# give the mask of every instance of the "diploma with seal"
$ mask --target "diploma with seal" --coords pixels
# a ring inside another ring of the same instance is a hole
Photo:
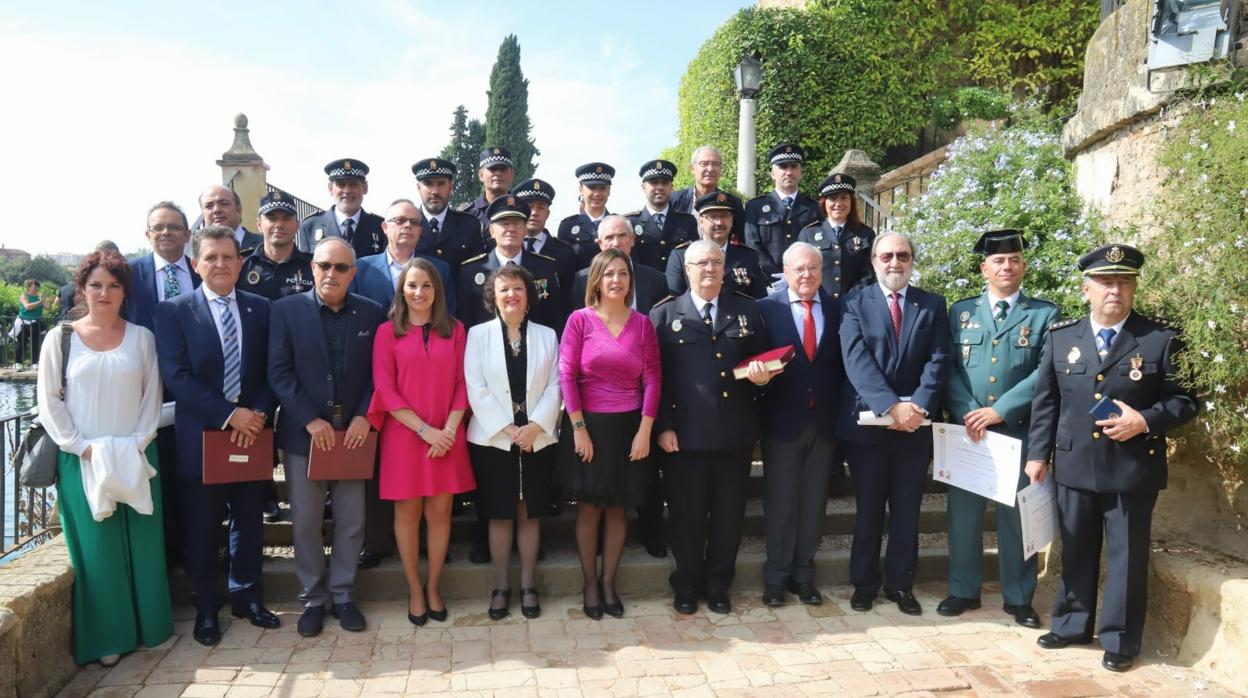
[[[972,441],[963,425],[947,423],[933,424],[933,479],[1009,506],[1015,506],[1015,496],[1022,466],[1022,440],[987,430],[978,443]]]
[[[370,430],[367,434],[364,443],[355,448],[349,449],[344,445],[346,430],[335,430],[335,442],[332,449],[325,451],[313,445],[309,446],[307,479],[316,481],[339,480],[367,480],[373,477],[378,436],[378,432]]]
[[[796,349],[791,345],[773,349],[750,357],[733,368],[734,378],[739,380],[747,377],[750,363],[754,361],[762,361],[766,370],[774,372],[781,369],[795,357]]]
[[[1058,531],[1054,480],[1051,474],[1041,483],[1033,483],[1018,492],[1018,508],[1020,516],[1022,540],[1024,559],[1028,559],[1041,550],[1057,537]]]
[[[203,431],[202,457],[203,461],[202,481],[204,485],[267,480],[273,480],[274,452],[274,429],[266,428],[261,431],[251,446],[246,448],[230,443],[230,437],[235,431],[231,429]]]

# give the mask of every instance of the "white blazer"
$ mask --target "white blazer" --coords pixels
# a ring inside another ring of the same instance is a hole
[[[510,385],[506,368],[501,320],[497,318],[469,328],[464,362],[465,378],[472,415],[467,428],[467,438],[470,443],[509,450],[513,444],[503,430],[514,423]],[[551,328],[529,321],[526,334],[527,356],[525,409],[529,421],[538,424],[544,431],[535,438],[533,446],[535,451],[556,443],[561,401],[559,382],[559,352],[556,333]]]

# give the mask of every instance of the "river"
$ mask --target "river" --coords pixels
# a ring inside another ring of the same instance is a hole
[[[3,511],[3,539],[0,539],[0,548],[6,548],[13,544],[16,521],[16,497],[24,492],[15,481],[15,474],[8,459],[14,446],[18,441],[18,436],[13,432],[19,427],[16,421],[5,421],[4,432],[0,437],[3,438],[5,459],[0,465],[3,472],[4,481],[2,490],[4,494]],[[35,404],[36,383],[32,381],[13,382],[5,381],[0,383],[0,420],[25,413]]]

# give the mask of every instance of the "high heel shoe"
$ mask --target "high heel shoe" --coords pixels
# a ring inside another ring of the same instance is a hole
[[[426,624],[430,615],[426,604],[426,611],[418,615],[412,614],[410,610],[410,597],[409,595],[408,612],[408,618],[409,622],[418,627],[423,626]]]
[[[591,606],[584,602],[585,591],[583,589],[583,613],[589,618],[596,621],[601,619],[603,614],[604,609],[601,600],[601,593],[599,602],[597,605]]]
[[[535,588],[522,588],[520,591],[521,605],[521,612],[524,617],[530,619],[534,619],[539,617],[541,612],[540,600],[538,600],[538,590]],[[524,604],[525,595],[534,597],[535,603],[530,606]]]
[[[448,618],[448,611],[445,607],[440,610],[435,610],[428,606],[427,614],[429,619],[438,622],[445,622]]]
[[[600,586],[600,595],[603,600],[602,608],[605,613],[610,616],[616,618],[621,618],[624,613],[624,607],[617,593],[615,594],[616,598],[616,603],[610,603],[606,601],[605,589]]]
[[[510,589],[494,589],[491,594],[491,603],[488,611],[488,615],[491,620],[497,621],[501,620],[509,615],[509,609]],[[504,600],[504,606],[496,609],[493,605],[493,599],[501,596]]]

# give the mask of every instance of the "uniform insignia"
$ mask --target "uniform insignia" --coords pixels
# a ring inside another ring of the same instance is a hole
[[[718,196],[717,199],[718,202],[723,203],[727,201],[727,194],[721,192]]]
[[[1137,353],[1137,355],[1131,358],[1131,364],[1132,368],[1128,375],[1131,380],[1138,381],[1142,379],[1143,375],[1141,370],[1143,363],[1143,359],[1142,355]]]
[[[247,278],[249,284],[255,285],[259,283],[261,278],[258,271],[253,269],[248,273]]]
[[[1030,327],[1024,324],[1020,329],[1020,335],[1017,344],[1020,347],[1028,347],[1030,343],[1029,341]]]
[[[429,169],[434,170],[438,169],[438,165],[436,160],[431,160],[430,163]]]
[[[840,174],[836,174],[833,179],[834,183],[838,183],[836,184],[842,183],[842,175]]]
[[[744,267],[733,267],[732,270],[734,279],[738,285],[747,286],[750,284],[749,270]]]
[[[862,248],[862,241],[859,235],[855,235],[852,239],[851,243],[853,251],[860,251]]]
[[[570,230],[571,234],[574,235],[578,235],[580,231],[580,226],[578,225],[574,225]]]
[[[643,231],[644,230],[642,225],[638,224],[634,226],[634,231],[636,235],[642,235]]]
[[[1081,356],[1081,352],[1077,346],[1071,348],[1067,356],[1068,363],[1074,363],[1078,362]]]
[[[323,228],[317,227],[314,232],[314,239],[319,242],[321,240],[325,237],[325,232]]]
[[[683,325],[682,320],[678,319],[674,319],[671,324],[671,329],[675,332],[679,332],[683,329]]]
[[[664,304],[668,303],[678,297],[673,295],[669,295],[657,301],[652,308],[656,308]]]
[[[483,272],[478,272],[474,277],[474,282],[478,285],[483,285],[485,280],[485,276]]]
[[[749,330],[747,317],[744,315],[738,315],[738,322],[740,326],[740,336],[744,337],[750,335],[751,331]]]
[[[548,283],[548,279],[535,279],[535,285],[538,289],[538,298],[542,300],[549,298]]]
[[[1070,319],[1061,320],[1050,324],[1049,329],[1050,331],[1064,328],[1072,326],[1079,322],[1080,318],[1072,318]]]
[[[771,209],[770,205],[764,205],[761,209],[763,213],[769,213]]]
[[[501,151],[498,147],[493,150],[493,154],[496,155],[501,155]]]
[[[793,150],[792,146],[786,146],[785,151],[787,153],[791,153],[794,151]]]
[[[960,323],[964,325],[968,324],[970,317],[969,311],[963,311],[959,317]]]
[[[352,169],[352,165],[350,161],[344,161],[343,168],[343,169],[348,171]]]
[[[602,166],[598,166],[594,169],[596,173],[600,174],[604,171]]]
[[[971,348],[969,344],[964,344],[962,347],[962,356],[964,361],[970,360],[969,359]]]
[[[281,200],[281,192],[279,191],[274,191],[272,194],[272,198],[275,200]]]
[[[515,197],[513,196],[509,196],[507,201],[507,205],[510,206],[515,206]]]
[[[539,181],[534,181],[533,184],[533,189],[536,190],[541,190],[541,182]]]
[[[1116,245],[1111,247],[1109,251],[1105,255],[1106,262],[1107,261],[1115,264],[1123,260],[1125,255],[1119,246]]]
[[[823,240],[824,236],[822,231],[818,232],[814,235],[814,240],[818,242]]]

